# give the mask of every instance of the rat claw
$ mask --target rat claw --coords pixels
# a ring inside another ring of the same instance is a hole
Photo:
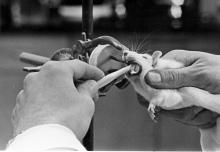
[[[157,116],[155,111],[156,107],[154,104],[150,103],[148,107],[148,112],[151,119],[156,123],[157,121],[157,117],[155,116]]]
[[[148,107],[148,111],[150,111],[154,113],[155,113],[155,108],[156,106],[154,104],[150,103]]]

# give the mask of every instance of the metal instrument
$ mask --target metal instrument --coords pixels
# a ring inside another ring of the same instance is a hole
[[[52,60],[56,61],[60,61],[78,59],[87,62],[89,57],[89,56],[94,48],[99,45],[103,45],[107,44],[112,46],[121,53],[117,54],[112,54],[108,56],[108,59],[114,60],[120,64],[123,63],[125,67],[126,66],[130,64],[126,63],[122,60],[123,50],[128,50],[128,48],[119,42],[119,41],[112,37],[108,36],[101,36],[96,38],[92,40],[85,41],[79,40],[74,44],[72,48],[63,48],[56,51],[53,54],[50,58],[25,52],[21,53],[20,56],[20,60],[26,63],[37,66],[35,67],[24,67],[23,70],[27,72],[38,72],[41,68],[42,65],[47,62]],[[127,74],[134,75],[140,73],[141,69],[141,67],[136,64],[132,64],[131,68],[126,72],[124,74],[129,73]],[[111,73],[121,69],[107,69],[108,72]],[[101,87],[100,88],[104,87],[113,81],[114,80],[110,81]],[[122,85],[120,85],[119,88],[122,88]],[[81,35],[85,36],[84,33]],[[125,83],[125,80],[122,81]],[[119,82],[115,83],[116,84]]]

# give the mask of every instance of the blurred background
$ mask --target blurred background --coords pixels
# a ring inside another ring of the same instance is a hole
[[[93,14],[94,18],[94,36],[109,35],[116,38],[127,46],[136,45],[142,41],[142,46],[144,50],[161,50],[165,52],[176,49],[198,50],[218,54],[220,46],[219,40],[220,22],[220,0],[115,0],[94,0]],[[15,103],[16,95],[22,87],[24,77],[26,73],[22,72],[22,66],[28,66],[19,61],[19,54],[24,51],[49,57],[53,51],[63,47],[71,47],[75,41],[81,38],[81,29],[82,13],[81,0],[0,0],[0,106],[0,149],[4,149],[7,142],[12,136],[12,126],[10,120],[10,115]],[[106,97],[101,98],[100,101],[96,106],[95,121],[95,150],[200,150],[199,135],[197,128],[188,126],[181,124],[162,116],[158,123],[153,123],[149,117],[145,108],[139,105],[136,95],[131,86],[123,90],[112,88]]]

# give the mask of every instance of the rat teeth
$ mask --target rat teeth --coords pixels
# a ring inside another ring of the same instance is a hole
[[[136,75],[140,73],[141,71],[141,66],[137,64],[132,64],[131,67],[130,74],[132,75]]]

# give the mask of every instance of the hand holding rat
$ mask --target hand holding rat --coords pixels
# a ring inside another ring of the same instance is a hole
[[[184,64],[184,67],[179,69],[162,69],[159,67],[155,69],[150,70],[147,74],[145,78],[145,79],[147,83],[155,88],[167,88],[171,89],[171,88],[175,89],[185,87],[194,87],[202,89],[214,94],[220,94],[220,57],[219,55],[215,55],[203,52],[193,51],[177,50],[173,50],[164,55],[162,59],[174,60]]]
[[[139,64],[146,69],[145,73],[141,76],[130,77],[129,79],[131,82],[137,93],[144,97],[145,101],[144,103],[142,97],[141,103],[148,107],[147,101],[152,103],[151,96],[155,96],[157,97],[162,95],[163,100],[160,100],[163,102],[158,102],[152,101],[163,108],[167,109],[168,105],[170,107],[168,111],[162,109],[160,113],[168,116],[185,123],[199,126],[203,128],[212,126],[215,122],[216,118],[220,115],[216,114],[220,112],[218,100],[220,99],[219,95],[213,95],[203,90],[197,88],[191,87],[186,87],[180,88],[176,90],[158,89],[151,88],[148,84],[145,84],[144,79],[146,73],[150,73],[147,71],[161,71],[165,72],[170,70],[171,72],[176,70],[181,71],[180,69],[184,69],[183,64],[175,67],[175,61],[171,65],[168,60],[175,60],[175,58],[167,59],[161,58],[155,66],[155,69],[148,66],[153,62],[149,60],[150,56],[148,54],[148,60],[145,61],[141,58],[134,61],[140,62]],[[203,108],[194,106],[189,108],[187,107],[194,105],[201,106],[216,112],[216,113],[212,112]],[[172,81],[169,81],[170,85],[174,85]],[[137,58],[132,54],[133,59]],[[157,76],[153,79],[158,80]],[[178,109],[181,108],[181,110],[172,110],[174,109]],[[163,92],[165,94],[160,94],[159,92]],[[183,55],[180,55],[180,59]],[[137,55],[140,57],[142,55]],[[155,98],[156,100],[159,98]]]

